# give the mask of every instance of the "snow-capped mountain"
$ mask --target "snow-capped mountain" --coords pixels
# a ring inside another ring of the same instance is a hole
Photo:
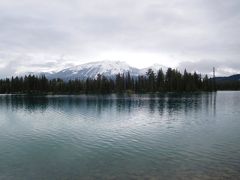
[[[64,69],[58,72],[49,74],[46,74],[47,77],[51,79],[55,78],[59,78],[67,80],[72,79],[82,79],[93,78],[91,79],[97,78],[98,73],[107,77],[111,77],[114,76],[119,73],[122,74],[126,74],[129,72],[131,76],[136,76],[139,74],[139,70],[136,68],[130,66],[126,63],[121,61],[99,61],[97,62],[93,62],[80,65]]]
[[[162,68],[165,71],[167,68],[163,66],[156,64],[147,68],[141,69],[137,69],[139,68],[132,67],[125,62],[121,61],[100,61],[96,62],[93,62],[80,65],[68,68],[62,70],[57,72],[45,73],[44,73],[48,79],[60,78],[65,80],[82,79],[93,78],[91,79],[97,78],[98,74],[100,74],[110,78],[115,76],[117,74],[126,74],[129,72],[131,76],[135,77],[139,75],[145,75],[148,69],[150,68],[154,70],[154,72],[158,72],[157,71]]]

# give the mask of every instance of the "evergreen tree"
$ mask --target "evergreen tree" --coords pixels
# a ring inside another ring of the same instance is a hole
[[[164,74],[162,69],[160,69],[157,74],[157,91],[161,91],[159,92],[164,91],[164,85],[165,87],[164,82],[164,77],[165,79]]]
[[[15,77],[3,79],[0,80],[0,93],[64,93],[62,94],[68,93],[72,94],[83,93],[120,93],[128,91],[132,91],[138,93],[152,92],[161,91],[174,91],[178,92],[187,91],[213,91],[217,89],[222,90],[240,90],[240,82],[236,81],[224,82],[214,82],[217,84],[213,86],[213,79],[209,79],[207,75],[203,78],[200,74],[194,73],[189,73],[185,70],[182,75],[178,70],[169,68],[165,75],[161,68],[156,75],[152,69],[148,70],[145,76],[143,75],[136,77],[132,77],[128,71],[127,75],[121,74],[117,74],[115,78],[111,79],[106,77],[102,75],[98,75],[96,79],[91,79],[89,78],[85,80],[76,79],[74,80],[64,81],[61,79],[55,79],[49,80],[44,76],[38,76],[30,75],[22,77]]]

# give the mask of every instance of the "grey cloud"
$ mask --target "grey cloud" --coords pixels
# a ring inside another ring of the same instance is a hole
[[[52,54],[56,56],[63,54],[79,57],[92,57],[96,56],[103,51],[110,50],[137,52],[163,53],[177,58],[180,62],[180,66],[186,66],[189,60],[189,67],[202,61],[202,59],[214,59],[209,63],[209,67],[213,60],[215,65],[227,68],[233,68],[240,72],[238,64],[239,59],[240,39],[238,38],[240,30],[240,1],[236,0],[193,0],[195,1],[181,0],[164,1],[162,0],[114,0],[90,0],[86,1],[80,0],[53,0],[49,1],[31,0],[4,0],[0,2],[0,48],[1,52],[5,52],[25,54]],[[40,63],[34,57],[31,61],[36,61],[34,66],[44,67],[51,66],[51,64],[43,65],[44,61]],[[199,70],[206,72],[208,68],[202,65]],[[27,62],[23,62],[22,66],[27,65]],[[11,61],[11,59],[6,58],[5,61]],[[48,63],[48,58],[44,62]]]
[[[240,67],[240,63],[236,60],[232,60],[220,61],[208,59],[203,59],[205,60],[202,60],[194,62],[188,61],[184,61],[180,63],[179,64],[178,68],[181,70],[187,69],[189,71],[194,72],[192,71],[200,72],[206,74],[211,74],[213,68],[214,66],[216,70],[216,74],[220,76],[223,75],[230,75],[234,73],[239,73]]]
[[[52,56],[54,57],[49,56],[45,57],[46,56],[38,55],[36,56],[35,54],[31,55],[27,55],[23,53],[13,53],[15,54],[9,53],[1,53],[0,51],[0,78],[10,77],[13,76],[25,74],[27,72],[47,72],[53,70],[61,69],[63,67],[70,67],[74,65],[74,63],[69,62],[63,57],[65,56]]]

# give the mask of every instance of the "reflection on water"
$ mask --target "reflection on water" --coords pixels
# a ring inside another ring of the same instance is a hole
[[[14,111],[15,110],[23,109],[30,112],[34,112],[36,110],[46,111],[49,107],[56,109],[76,109],[77,107],[79,111],[93,110],[91,109],[97,110],[98,113],[105,109],[115,109],[120,112],[122,111],[127,112],[133,111],[137,108],[149,107],[149,113],[153,113],[157,110],[161,116],[166,109],[169,116],[170,115],[182,110],[186,113],[189,111],[197,111],[203,108],[204,104],[204,108],[207,112],[211,111],[216,113],[216,99],[217,93],[208,93],[178,94],[172,93],[170,94],[151,94],[127,96],[128,95],[113,95],[97,96],[93,95],[65,96],[38,96],[16,95],[0,95],[0,105]]]
[[[36,96],[14,95],[0,95],[0,179],[171,179],[240,179],[240,146],[239,142],[240,136],[240,123],[239,119],[240,113],[240,92],[219,92],[217,93],[188,93],[184,94],[172,93],[163,94],[121,95],[115,95],[97,96],[93,95],[65,96]]]

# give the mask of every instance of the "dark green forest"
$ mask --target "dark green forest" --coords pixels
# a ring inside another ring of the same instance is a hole
[[[80,80],[80,79],[65,81],[61,79],[56,79],[48,80],[44,75],[40,76],[29,75],[24,77],[16,77],[8,78],[0,80],[0,94],[8,94],[12,93],[21,94],[65,94],[98,93],[143,93],[166,92],[184,92],[205,91],[228,90],[240,90],[240,82],[233,82],[218,84],[213,79],[209,79],[207,75],[203,77],[201,74],[193,73],[188,73],[185,69],[184,73],[180,73],[178,70],[169,68],[165,74],[161,69],[155,74],[153,70],[149,69],[145,76],[131,77],[129,73],[127,74],[117,74],[115,78],[110,79],[102,75],[98,75],[96,79],[92,79]]]

